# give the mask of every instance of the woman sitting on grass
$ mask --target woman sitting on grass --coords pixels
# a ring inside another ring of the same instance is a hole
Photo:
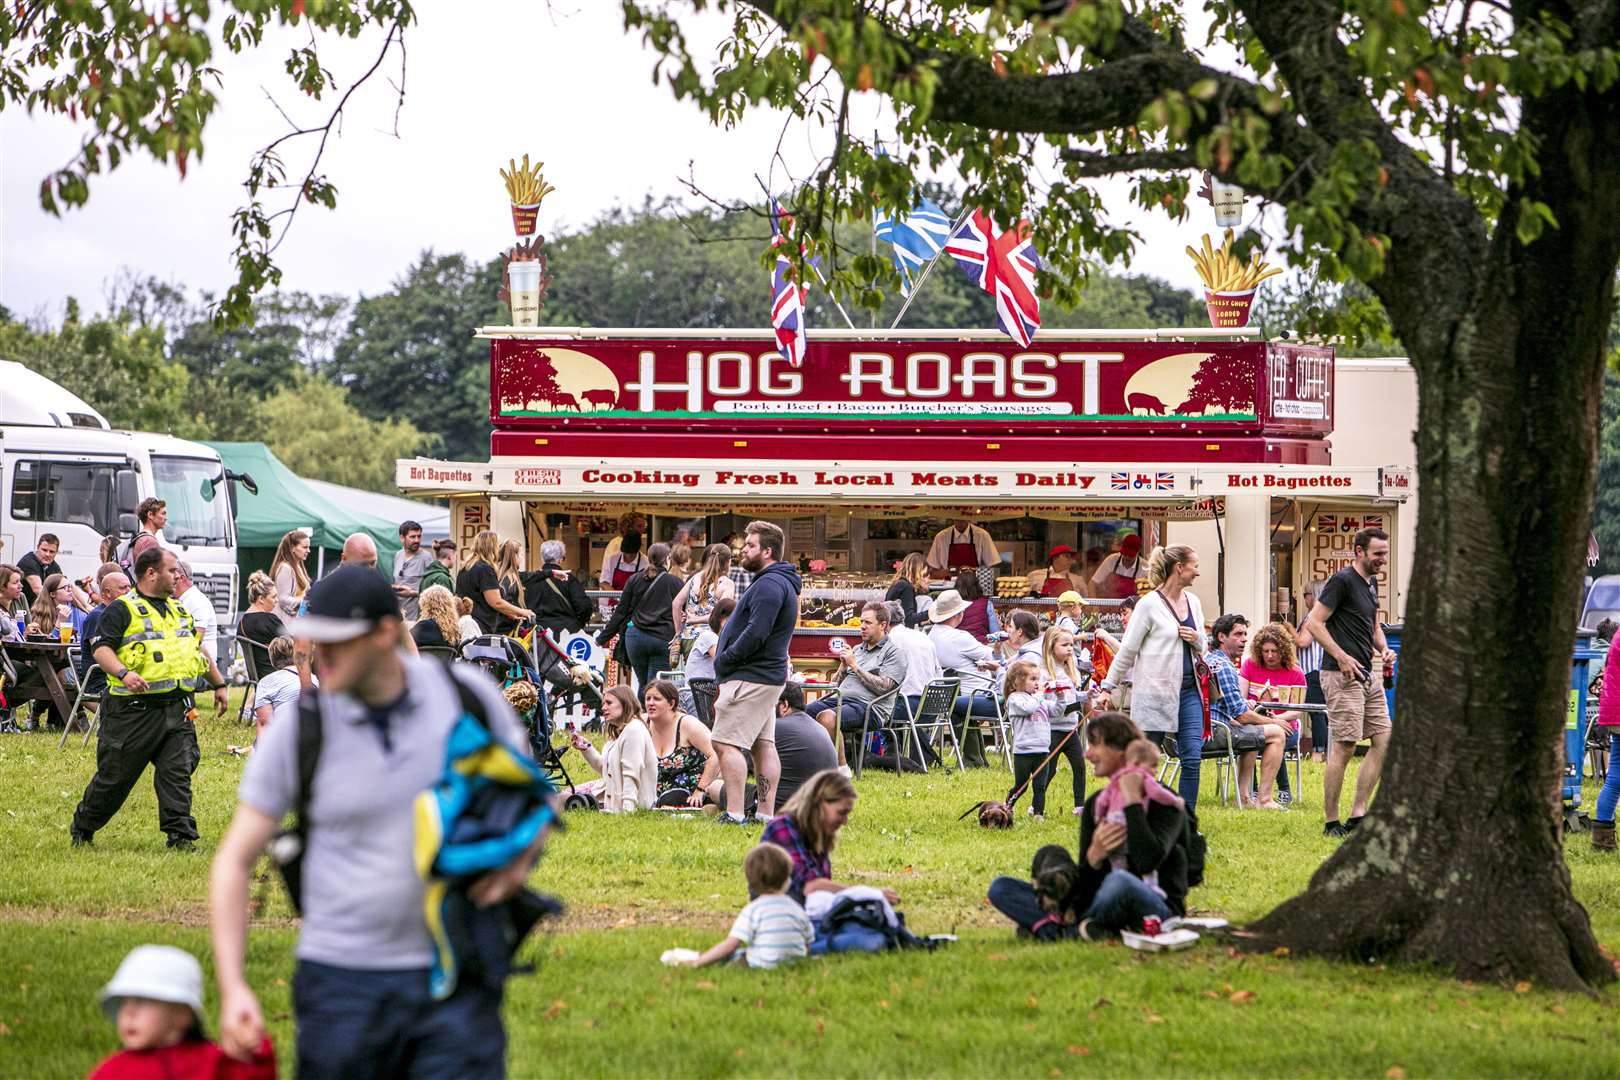
[[[857,796],[851,781],[839,772],[831,769],[814,774],[792,797],[778,816],[770,821],[764,830],[760,842],[775,844],[786,850],[794,863],[786,895],[802,904],[812,895],[822,892],[839,893],[851,887],[832,879],[830,856],[841,830],[847,822]],[[812,953],[855,951],[879,951],[888,941],[881,932],[848,923],[827,934],[818,920]],[[899,896],[886,887],[880,891],[889,905],[899,904]]]
[[[649,684],[646,695],[646,722],[657,759],[657,792],[659,805],[685,805],[701,808],[707,796],[711,802],[720,785],[718,757],[711,742],[709,730],[696,716],[679,711],[679,690],[670,680],[658,679]]]
[[[1049,941],[1078,936],[1087,941],[1117,936],[1123,930],[1140,931],[1144,915],[1163,919],[1186,913],[1189,819],[1180,799],[1147,798],[1150,777],[1127,761],[1127,748],[1143,735],[1122,712],[1102,712],[1088,719],[1086,757],[1098,779],[1107,779],[1126,769],[1118,784],[1096,792],[1085,802],[1080,835],[1080,860],[1078,866],[1060,849],[1043,849],[1035,871],[1040,884],[1005,876],[993,880],[987,895],[992,905],[1017,924],[1021,935]],[[1105,792],[1122,805],[1098,820],[1099,799]]]
[[[610,687],[604,694],[601,715],[608,740],[600,754],[581,733],[572,735],[572,744],[601,776],[601,780],[578,786],[575,790],[595,796],[605,813],[626,813],[653,807],[656,799],[658,760],[648,728],[643,721],[640,707],[628,686]]]

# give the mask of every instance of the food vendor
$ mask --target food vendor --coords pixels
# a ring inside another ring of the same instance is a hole
[[[1120,543],[1119,551],[1105,558],[1092,578],[1092,595],[1099,598],[1123,599],[1137,596],[1137,579],[1146,575],[1140,565],[1141,537],[1134,533],[1125,536]]]
[[[927,559],[928,566],[935,577],[953,576],[958,570],[1000,566],[999,552],[987,531],[965,518],[958,518],[947,528],[939,532],[933,539]]]
[[[1048,552],[1048,563],[1045,568],[1031,571],[1028,577],[1030,591],[1035,595],[1045,597],[1056,597],[1070,591],[1084,593],[1086,586],[1081,576],[1071,571],[1077,552],[1073,547],[1059,544]]]

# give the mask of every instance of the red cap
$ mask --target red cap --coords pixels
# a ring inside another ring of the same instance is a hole
[[[1058,545],[1049,550],[1048,556],[1048,562],[1060,555],[1065,554],[1073,556],[1078,554],[1075,548],[1065,545]]]
[[[1125,536],[1120,542],[1120,553],[1132,558],[1140,552],[1142,543],[1140,535],[1132,533]]]

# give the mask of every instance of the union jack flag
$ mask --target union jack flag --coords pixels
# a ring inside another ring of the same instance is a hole
[[[1115,471],[1110,473],[1110,489],[1116,491],[1169,491],[1174,489],[1175,477],[1173,472],[1158,471],[1154,473],[1135,473],[1127,471]]]
[[[982,208],[973,212],[952,235],[945,248],[946,253],[952,256],[971,281],[996,297],[998,327],[1022,346],[1028,346],[1040,324],[1039,300],[1035,292],[1035,273],[1042,265],[1033,244],[1031,227],[1027,221],[1021,221],[1013,228],[1002,231]]]
[[[782,219],[787,217],[773,198],[771,202],[772,245],[777,251],[772,287],[771,319],[780,354],[790,363],[797,367],[803,360],[806,349],[806,321],[804,303],[806,290],[793,280],[793,265],[784,247],[787,237],[782,227]],[[787,218],[787,224],[791,229],[791,218]]]

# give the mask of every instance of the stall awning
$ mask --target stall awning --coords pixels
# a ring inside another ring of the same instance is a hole
[[[926,466],[877,461],[835,461],[812,463],[740,460],[721,464],[707,459],[500,458],[482,463],[405,459],[396,463],[396,481],[403,490],[426,496],[490,495],[556,506],[560,511],[590,513],[627,503],[664,505],[691,512],[743,512],[756,506],[778,514],[823,512],[833,507],[868,516],[915,516],[932,507],[974,507],[978,516],[1022,515],[1059,516],[1083,508],[1085,516],[1098,516],[1109,506],[1162,516],[1207,517],[1218,510],[1211,501],[1233,494],[1404,500],[1411,492],[1410,469],[1279,465],[1193,468],[1185,464],[1143,465],[1139,463],[1063,465],[1046,462],[942,462]]]

